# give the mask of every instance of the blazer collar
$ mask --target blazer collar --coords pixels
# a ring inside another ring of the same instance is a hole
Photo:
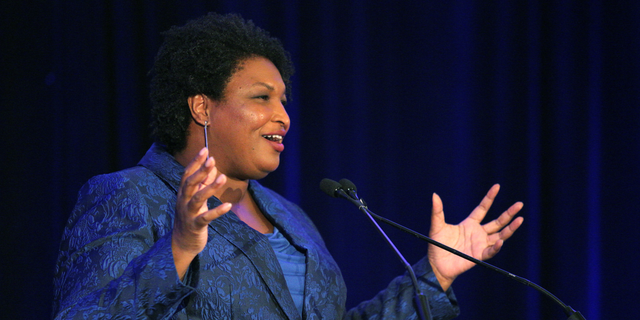
[[[170,154],[166,150],[165,146],[155,142],[146,153],[144,157],[139,161],[138,165],[146,168],[153,172],[157,176],[170,188],[177,193],[185,168]]]

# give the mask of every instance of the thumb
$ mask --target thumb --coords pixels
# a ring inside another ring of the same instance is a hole
[[[435,193],[433,193],[432,200],[431,228],[431,234],[437,232],[445,226],[445,221],[442,201],[440,197]]]

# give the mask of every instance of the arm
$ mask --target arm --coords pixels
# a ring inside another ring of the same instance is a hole
[[[206,205],[209,194],[224,182],[224,177],[215,179],[215,167],[212,159],[207,161],[206,152],[202,152],[187,168],[183,176],[176,203],[166,200],[174,198],[175,194],[158,181],[138,181],[140,175],[132,175],[132,181],[124,174],[113,174],[92,179],[80,192],[80,197],[63,238],[55,279],[56,295],[54,310],[59,318],[99,318],[105,315],[122,315],[134,318],[147,318],[160,319],[170,316],[178,310],[183,299],[193,292],[198,270],[196,256],[202,249],[194,252],[188,237],[194,225],[204,224],[197,230],[205,234],[203,248],[206,243],[208,218],[214,219],[229,210],[221,205],[209,211]],[[172,211],[167,208],[176,208],[175,220]],[[185,278],[189,267],[193,271]]]
[[[220,188],[226,183],[226,175],[218,174],[213,158],[208,156],[208,149],[204,147],[185,169],[177,196],[176,212],[171,245],[176,269],[180,278],[184,277],[190,264],[206,245],[208,238],[208,226],[210,222],[229,211],[231,207],[231,203],[224,203],[210,210],[207,205],[207,200]]]
[[[499,185],[495,184],[488,192],[481,202],[471,213],[467,218],[457,225],[450,225],[445,222],[442,201],[438,195],[433,194],[433,201],[430,237],[435,240],[473,257],[480,260],[486,260],[496,255],[501,249],[503,244],[522,224],[523,218],[519,217],[509,223],[513,218],[523,207],[522,202],[517,202],[496,219],[485,224],[481,224],[499,191]],[[473,267],[473,263],[430,244],[428,257],[437,278],[443,289],[447,290],[457,276]]]
[[[192,285],[196,282],[181,282],[175,269],[171,250],[170,215],[159,212],[163,202],[156,202],[161,196],[151,197],[143,195],[136,183],[119,174],[113,174],[92,179],[81,189],[79,199],[63,237],[54,281],[55,289],[54,311],[56,319],[69,319],[80,318],[97,319],[110,315],[122,315],[126,317],[162,319],[174,313],[179,307],[181,301],[194,290]],[[154,186],[146,186],[148,191]]]

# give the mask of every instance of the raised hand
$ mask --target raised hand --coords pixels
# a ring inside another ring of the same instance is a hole
[[[226,176],[222,174],[218,175],[214,159],[208,156],[208,150],[204,147],[185,169],[177,196],[176,210],[172,235],[172,249],[176,268],[181,279],[183,278],[191,262],[206,246],[208,234],[208,224],[213,220],[228,212],[231,208],[231,203],[224,203],[210,210],[207,205],[207,200],[221,187],[226,183]]]
[[[518,217],[509,224],[513,218],[523,207],[523,202],[516,202],[496,219],[485,224],[481,224],[498,193],[500,187],[497,183],[488,192],[477,207],[473,210],[469,216],[458,225],[449,225],[445,221],[442,201],[437,194],[433,193],[433,202],[430,234],[431,238],[477,259],[486,260],[496,255],[500,250],[503,244],[520,226],[523,222],[523,217]],[[434,272],[443,289],[446,291],[457,276],[471,268],[476,264],[430,244],[428,256]]]

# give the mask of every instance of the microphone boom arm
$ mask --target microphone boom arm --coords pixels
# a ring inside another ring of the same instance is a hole
[[[432,239],[431,238],[406,227],[372,212],[367,208],[368,212],[373,218],[412,235],[438,247],[470,261],[499,273],[505,276],[535,289],[551,299],[561,306],[564,310],[566,315],[570,317],[568,320],[585,320],[585,318],[578,312],[568,305],[564,303],[558,298],[550,292],[542,287],[531,281],[504,270],[493,265],[470,256],[443,244]]]

